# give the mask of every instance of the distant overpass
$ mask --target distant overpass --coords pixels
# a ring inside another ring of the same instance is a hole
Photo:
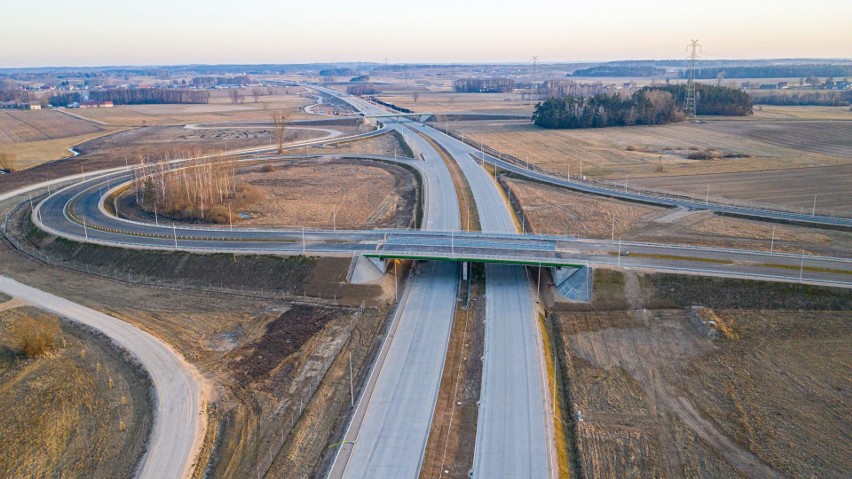
[[[365,114],[364,117],[366,118],[375,119],[390,118],[397,119],[402,118],[409,119],[417,121],[421,123],[425,122],[432,118],[437,116],[437,114],[429,112],[417,113],[406,113],[398,112],[400,113],[378,114]]]

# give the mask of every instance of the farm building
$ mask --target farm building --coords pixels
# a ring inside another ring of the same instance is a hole
[[[112,101],[106,100],[107,101],[102,101],[86,100],[88,101],[83,101],[79,103],[79,108],[111,108],[114,106]]]

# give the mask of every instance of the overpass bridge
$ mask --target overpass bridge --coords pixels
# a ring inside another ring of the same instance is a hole
[[[425,112],[421,113],[404,113],[400,112],[398,113],[376,114],[365,114],[364,117],[370,119],[384,119],[389,118],[398,120],[402,118],[416,121],[422,123],[427,121],[432,118],[437,117],[436,113]]]

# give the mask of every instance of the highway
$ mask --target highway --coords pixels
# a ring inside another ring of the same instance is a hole
[[[138,477],[148,479],[182,478],[190,475],[204,434],[206,417],[202,410],[202,404],[207,392],[207,387],[199,372],[168,346],[153,336],[121,320],[28,286],[0,275],[0,291],[33,304],[67,319],[89,326],[103,333],[136,358],[153,380],[155,407],[152,432],[148,442],[148,448],[139,466]]]
[[[359,402],[328,477],[392,479],[417,476],[425,449],[436,403],[454,316],[458,273],[458,264],[432,262],[417,270],[415,278],[406,287],[395,318],[393,332],[385,338],[382,354],[371,372],[367,386]],[[423,139],[414,139],[414,147],[422,153],[423,161],[412,161],[422,173],[425,199],[423,225],[424,230],[451,230],[459,228],[459,212],[454,183],[446,165],[437,153]]]
[[[372,135],[394,129],[403,133],[421,159],[377,158],[409,164],[421,172],[424,184],[423,230],[353,231],[215,227],[141,223],[114,217],[103,209],[103,193],[127,181],[127,171],[119,171],[74,184],[37,203],[31,218],[47,232],[77,241],[132,248],[264,254],[371,255],[387,258],[417,258],[555,265],[583,265],[630,268],[716,276],[750,278],[852,287],[849,259],[656,244],[584,240],[570,237],[519,235],[510,208],[490,173],[476,161],[473,148],[428,126],[405,120],[386,125]],[[404,291],[392,327],[362,395],[333,466],[331,477],[414,477],[419,470],[438,391],[454,309],[458,268],[453,262],[431,262],[422,266]],[[474,469],[475,477],[550,477],[555,470],[534,293],[522,267],[493,264],[487,266],[485,355]],[[483,233],[460,233],[458,202],[450,171],[432,145],[411,130],[422,132],[447,150],[460,167],[475,198]],[[365,114],[380,114],[385,112],[361,99],[344,98]],[[370,155],[345,155],[366,159]]]
[[[483,371],[474,460],[474,477],[551,477],[556,471],[552,459],[552,444],[545,395],[543,354],[538,330],[537,313],[528,280],[522,267],[490,264],[486,266],[486,326]],[[429,136],[445,149],[459,165],[469,185],[477,206],[482,231],[486,233],[517,233],[516,224],[505,198],[492,178],[466,152],[466,145],[429,127],[415,124],[412,128]]]

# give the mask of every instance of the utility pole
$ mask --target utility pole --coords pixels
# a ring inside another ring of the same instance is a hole
[[[774,249],[774,245],[775,233],[776,225],[773,225],[772,235],[770,249],[770,253],[772,253]]]
[[[354,386],[352,360],[352,354],[350,350],[349,357],[349,365],[350,387],[350,404],[354,409]]]
[[[621,240],[620,238],[618,245],[618,251],[617,264],[619,268],[621,264]]]
[[[689,77],[687,83],[687,90],[684,109],[685,114],[689,120],[694,120],[696,116],[696,99],[695,76],[695,65],[698,58],[698,54],[701,50],[701,46],[698,42],[698,40],[691,40],[691,43],[687,45],[688,57],[690,61],[690,66]]]
[[[532,78],[530,92],[531,96],[534,96],[535,100],[539,100],[537,81],[537,67],[538,57],[537,55],[533,55],[531,60],[532,64]]]

